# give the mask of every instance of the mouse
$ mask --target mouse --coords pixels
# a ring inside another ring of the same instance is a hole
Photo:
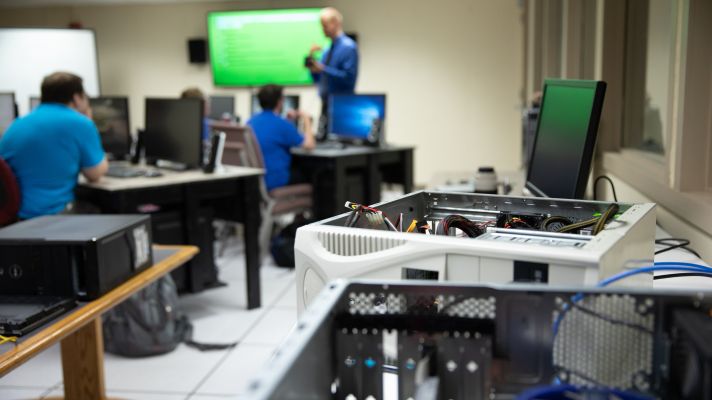
[[[163,173],[157,170],[147,170],[144,176],[147,177],[158,177],[163,176]]]

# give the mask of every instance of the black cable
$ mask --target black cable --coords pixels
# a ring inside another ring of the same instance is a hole
[[[602,179],[604,179],[608,181],[611,187],[613,196],[615,202],[618,202],[618,200],[614,184],[612,180],[607,176],[606,175],[602,175],[597,177],[594,181],[593,186],[593,198],[594,200],[598,200],[597,191],[597,186],[598,182]]]
[[[690,243],[689,239],[679,238],[663,238],[661,239],[656,239],[655,244],[663,245],[668,247],[661,249],[656,251],[655,254],[659,254],[679,248],[682,248],[687,251],[699,258],[702,258],[697,251],[687,247]]]
[[[657,275],[652,279],[656,280],[673,278],[684,277],[699,277],[697,276],[703,277],[712,278],[712,275],[711,275],[707,273],[699,273],[692,272],[688,273],[678,273],[661,275]]]
[[[610,219],[614,217],[619,210],[619,206],[615,203],[613,203],[604,211],[599,220],[595,225],[592,231],[592,235],[594,236],[604,229],[606,222]]]
[[[629,322],[609,317],[598,312],[585,307],[580,305],[576,303],[572,303],[573,308],[577,309],[583,313],[588,315],[602,320],[615,325],[619,325],[623,326],[640,331],[647,334],[651,334],[655,333],[650,329],[642,325]]]

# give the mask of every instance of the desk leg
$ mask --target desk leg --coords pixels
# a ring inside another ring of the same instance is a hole
[[[244,200],[244,234],[246,265],[247,295],[247,309],[259,308],[261,304],[260,271],[259,228],[261,223],[260,210],[260,195],[259,180],[262,177],[252,177],[244,180],[242,186],[243,190],[242,197]]]
[[[98,317],[71,335],[61,341],[61,351],[64,385],[65,399],[105,400],[104,373],[104,354],[101,317]]]

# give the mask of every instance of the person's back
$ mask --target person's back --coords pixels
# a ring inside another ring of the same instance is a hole
[[[255,132],[265,163],[265,183],[268,190],[287,185],[290,181],[291,157],[290,148],[300,146],[310,149],[314,147],[314,139],[310,119],[306,114],[301,114],[305,127],[305,136],[302,136],[292,123],[278,115],[281,110],[283,101],[282,88],[276,85],[265,85],[258,94],[260,105],[264,111],[252,117],[247,123]]]
[[[98,179],[106,170],[105,154],[102,148],[98,131],[92,120],[69,105],[52,102],[43,102],[38,108],[28,115],[15,121],[0,139],[0,155],[10,166],[16,176],[22,197],[19,217],[24,219],[38,216],[60,213],[74,198],[74,190],[80,170],[91,180]]]

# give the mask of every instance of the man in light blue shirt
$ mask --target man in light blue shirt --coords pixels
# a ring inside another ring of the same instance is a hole
[[[358,49],[355,41],[344,34],[342,27],[343,16],[335,8],[327,7],[321,11],[321,22],[324,34],[332,40],[332,44],[323,54],[320,62],[313,60],[308,64],[313,80],[318,86],[320,96],[322,100],[322,110],[324,114],[328,106],[328,97],[333,94],[350,94],[354,93],[358,72]],[[321,50],[320,46],[313,45],[310,51],[310,58],[317,51]]]
[[[41,104],[30,114],[13,122],[0,140],[0,156],[9,164],[17,179],[21,193],[20,218],[25,219],[43,215],[57,214],[65,210],[74,199],[74,191],[80,171],[88,181],[97,181],[107,172],[108,165],[97,128],[91,119],[91,108],[80,77],[66,72],[56,72],[44,78],[41,89]]]

